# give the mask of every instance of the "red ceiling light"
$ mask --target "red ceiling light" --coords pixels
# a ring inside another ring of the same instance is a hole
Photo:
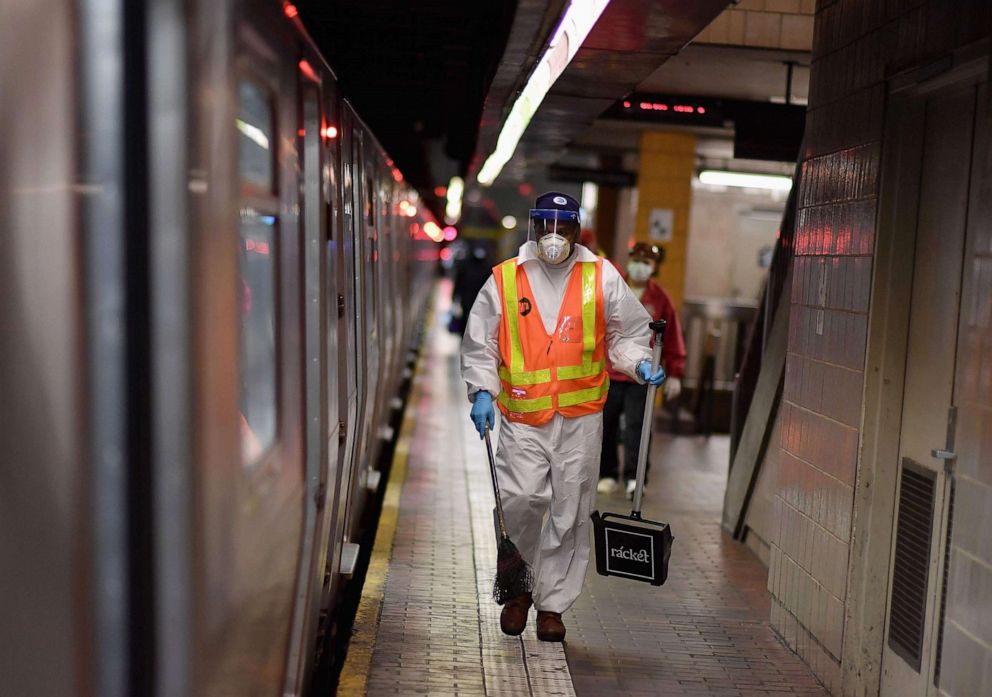
[[[298,64],[299,69],[302,74],[313,82],[318,82],[320,81],[318,76],[309,62],[305,59],[301,59]]]
[[[445,197],[447,192],[447,187],[438,185],[433,189],[435,196],[439,197]]]
[[[457,229],[452,226],[446,226],[443,230],[443,236],[444,240],[449,242],[453,241],[457,238],[458,234]]]
[[[290,19],[293,19],[297,17],[299,13],[297,7],[293,4],[289,2],[283,2],[283,10],[286,17]]]
[[[630,101],[626,101],[626,99],[623,103],[623,107],[628,109],[631,108],[632,105]]]

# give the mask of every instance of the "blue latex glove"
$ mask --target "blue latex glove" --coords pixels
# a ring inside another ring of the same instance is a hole
[[[495,414],[492,396],[489,392],[482,390],[475,393],[475,400],[471,409],[470,416],[478,431],[481,439],[484,438],[485,430],[487,425],[491,431],[495,425]]]
[[[637,366],[637,375],[646,382],[653,385],[660,385],[666,380],[666,375],[663,367],[659,365],[657,372],[652,373],[650,361],[644,360]]]

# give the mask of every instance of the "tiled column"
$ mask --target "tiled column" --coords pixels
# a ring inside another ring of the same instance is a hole
[[[691,201],[691,181],[695,160],[696,137],[690,134],[655,131],[644,131],[641,137],[638,179],[638,195],[635,240],[653,242],[665,248],[666,258],[661,268],[661,282],[677,307],[681,308],[684,291],[689,210]],[[653,209],[671,210],[673,214],[672,240],[663,243],[650,239],[650,221]]]

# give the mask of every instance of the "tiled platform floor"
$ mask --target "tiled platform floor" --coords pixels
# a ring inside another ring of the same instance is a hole
[[[749,551],[725,538],[718,525],[726,465],[726,439],[656,437],[653,476],[645,502],[645,517],[671,521],[676,538],[669,583],[660,588],[596,575],[591,564],[583,596],[565,617],[569,632],[565,646],[537,642],[531,625],[521,639],[502,636],[498,626],[498,609],[489,598],[495,554],[491,515],[492,499],[484,450],[468,420],[464,389],[458,375],[458,341],[436,326],[429,335],[411,406],[407,466],[395,520],[395,532],[384,583],[375,609],[356,630],[374,645],[365,662],[348,660],[351,679],[343,680],[340,695],[578,695],[584,697],[615,695],[826,695],[804,664],[777,639],[767,623],[769,609],[764,569]],[[600,497],[600,508],[626,513],[629,506],[622,497]]]
[[[692,695],[827,695],[805,664],[780,641],[768,624],[769,600],[766,571],[749,550],[729,539],[719,528],[729,443],[727,437],[702,438],[654,434],[651,479],[642,505],[645,518],[670,522],[675,538],[668,582],[660,588],[598,575],[590,567],[584,592],[567,617],[569,632],[566,652],[577,695],[624,695],[628,697]],[[629,514],[630,504],[621,494],[599,497],[599,509]]]

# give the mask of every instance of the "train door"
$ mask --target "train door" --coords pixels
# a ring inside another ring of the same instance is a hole
[[[327,291],[326,314],[327,344],[334,347],[333,354],[329,349],[326,373],[327,396],[335,404],[328,417],[328,445],[336,447],[336,457],[331,465],[335,474],[329,479],[328,506],[332,508],[328,538],[327,571],[321,608],[328,608],[338,583],[342,547],[345,541],[343,519],[345,505],[343,493],[347,492],[348,470],[351,455],[349,433],[354,422],[355,397],[355,358],[349,308],[353,308],[353,295],[346,284],[350,267],[347,263],[347,255],[351,253],[351,244],[348,237],[341,188],[342,172],[342,130],[335,85],[332,80],[324,85],[325,107],[324,146],[325,157],[322,170],[324,216],[327,234],[326,274],[333,284]]]
[[[365,457],[367,450],[366,423],[371,412],[370,397],[368,386],[369,368],[367,342],[369,320],[365,298],[369,292],[367,276],[364,260],[363,230],[365,186],[363,178],[363,130],[352,112],[348,109],[350,127],[346,129],[351,135],[351,161],[348,170],[351,184],[349,201],[352,207],[351,231],[352,239],[352,288],[354,300],[354,338],[355,342],[357,407],[353,441],[354,451],[351,467],[345,518],[345,524],[349,533],[355,532],[362,509],[362,492],[366,482]],[[357,560],[358,548],[353,546],[347,550],[348,558],[344,560],[342,568],[347,574]]]
[[[936,695],[938,691],[947,551],[950,536],[949,513],[953,505],[956,396],[954,379],[958,340],[962,274],[969,207],[974,205],[971,180],[976,144],[976,108],[984,101],[985,87],[973,83],[924,94],[917,103],[918,117],[908,128],[919,129],[913,147],[919,148],[920,172],[908,186],[919,186],[909,318],[895,504],[895,515],[883,654],[881,693],[883,697]]]
[[[346,102],[342,102],[340,110],[340,159],[341,243],[340,262],[342,277],[341,293],[344,307],[339,326],[339,334],[345,354],[346,384],[346,405],[342,420],[345,432],[342,468],[337,494],[336,526],[340,526],[341,551],[338,563],[333,569],[340,574],[349,575],[357,561],[358,547],[352,540],[351,516],[353,483],[360,444],[360,430],[362,403],[361,393],[363,364],[359,341],[361,330],[359,307],[357,301],[360,291],[359,277],[356,266],[355,170],[355,121],[352,111]]]
[[[325,379],[325,365],[336,365],[336,341],[327,341],[324,307],[328,297],[336,293],[335,277],[326,273],[325,218],[322,201],[323,151],[321,141],[327,135],[322,112],[320,78],[305,57],[299,61],[299,102],[297,137],[300,164],[298,186],[300,207],[299,244],[302,252],[299,276],[302,280],[301,296],[303,348],[303,384],[305,448],[304,471],[305,484],[303,532],[284,695],[301,694],[312,664],[326,567],[328,529],[332,511],[328,505],[328,490],[336,478],[338,448],[336,438],[328,438],[325,424],[337,424],[337,399],[329,399],[330,391]]]
[[[274,694],[282,689],[291,626],[302,530],[305,458],[301,296],[296,135],[297,127],[297,96],[293,63],[280,60],[280,46],[289,44],[288,33],[270,29],[262,10],[239,23],[233,95],[236,113],[227,128],[238,145],[233,171],[238,203],[223,210],[236,227],[235,234],[224,238],[205,224],[199,232],[210,238],[200,245],[203,279],[194,296],[196,307],[212,303],[205,296],[227,295],[228,303],[196,319],[204,338],[217,324],[228,332],[216,334],[214,343],[197,345],[209,365],[197,374],[196,380],[214,379],[213,371],[220,371],[225,380],[213,383],[225,397],[223,420],[229,431],[196,434],[216,450],[206,454],[211,465],[198,471],[196,531],[204,567],[196,583],[206,594],[197,623],[204,628],[204,643],[196,649],[197,675],[208,683],[195,690],[198,694]],[[211,400],[198,392],[193,418],[201,417],[200,404]],[[233,260],[233,270],[221,258]],[[222,438],[236,436],[232,444]]]
[[[362,181],[365,186],[365,201],[364,232],[362,239],[367,277],[365,300],[368,333],[368,370],[370,409],[366,416],[366,442],[364,476],[367,486],[378,486],[378,473],[373,469],[380,451],[380,435],[379,428],[382,421],[382,338],[384,334],[382,304],[382,267],[383,261],[380,257],[381,218],[379,208],[382,198],[380,190],[381,174],[378,167],[379,154],[374,142],[370,138],[363,150],[365,171]],[[376,478],[369,483],[368,477]]]
[[[377,151],[371,138],[363,147],[363,232],[361,236],[363,249],[363,266],[366,274],[365,295],[367,375],[368,384],[367,393],[370,404],[365,420],[363,480],[367,482],[379,452],[379,436],[378,431],[381,403],[379,388],[381,373],[381,355],[380,342],[382,334],[380,305],[381,283],[380,277],[378,204],[379,200],[377,160]]]
[[[381,215],[381,225],[380,263],[383,280],[382,305],[384,317],[384,349],[386,357],[384,371],[386,378],[383,389],[383,422],[388,425],[393,409],[392,401],[395,393],[396,363],[396,346],[402,332],[402,324],[396,309],[398,290],[396,286],[397,262],[394,251],[395,219],[391,214],[391,208],[395,198],[396,185],[392,177],[383,176],[384,190],[380,205]],[[390,440],[393,433],[387,433]]]

